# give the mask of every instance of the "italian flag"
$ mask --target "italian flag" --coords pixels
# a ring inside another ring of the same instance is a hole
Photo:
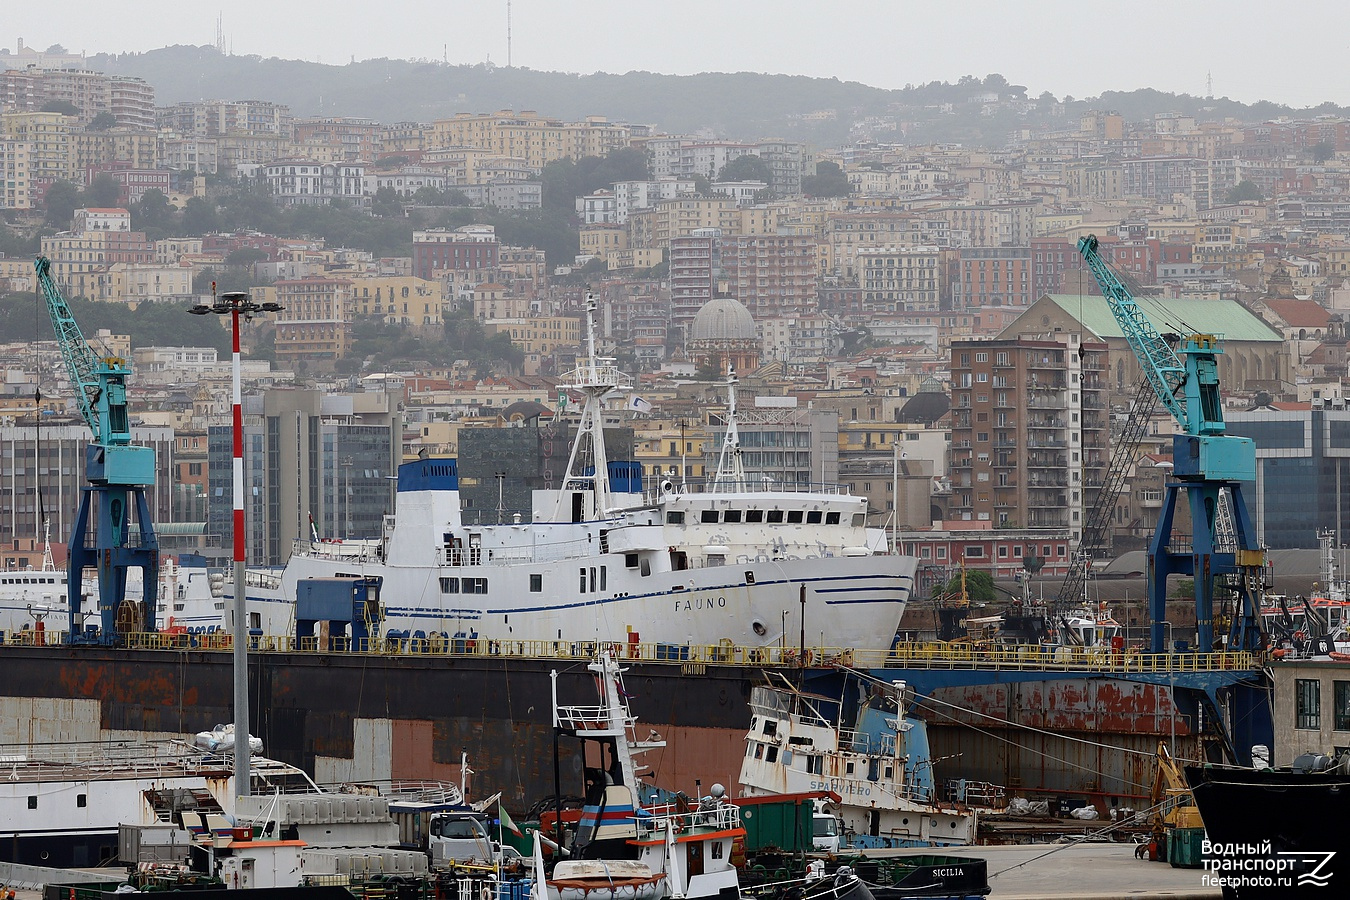
[[[501,826],[518,836],[523,837],[521,830],[511,818],[499,800],[498,799],[499,821]]]

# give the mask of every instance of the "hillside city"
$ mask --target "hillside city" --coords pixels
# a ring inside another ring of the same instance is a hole
[[[84,56],[22,47],[0,56],[0,340],[0,507],[6,568],[39,562],[46,519],[56,540],[70,531],[87,434],[37,292],[33,258],[43,254],[89,339],[131,363],[135,439],[159,451],[153,501],[165,549],[221,562],[230,556],[230,344],[218,321],[186,316],[186,308],[231,289],[283,308],[248,322],[244,338],[246,498],[250,562],[282,565],[295,541],[376,538],[392,509],[397,465],[420,456],[458,456],[467,521],[507,522],[530,513],[529,491],[557,486],[578,406],[565,375],[585,359],[587,294],[595,295],[597,344],[633,381],[610,400],[615,448],[641,463],[650,488],[714,472],[726,421],[728,373],[736,374],[745,469],[780,485],[838,484],[870,501],[870,524],[886,527],[935,584],[960,562],[1008,578],[1026,569],[1061,575],[1075,563],[1089,514],[1104,487],[1114,439],[1135,405],[1141,370],[1076,247],[1093,234],[1161,331],[1218,333],[1228,432],[1257,439],[1256,529],[1269,548],[1309,547],[1350,514],[1340,486],[1350,476],[1345,311],[1350,309],[1350,119],[1330,114],[1256,121],[1172,111],[1136,121],[1107,107],[1012,131],[1001,147],[911,142],[895,121],[847,120],[849,141],[830,147],[765,135],[678,134],[597,114],[569,122],[532,109],[463,112],[429,122],[296,115],[283,104],[240,97],[158,104],[154,84],[87,68]],[[1107,545],[1114,553],[1143,546],[1164,503],[1173,420],[1158,406],[1111,514]],[[993,117],[1063,104],[990,78],[928,113]],[[810,115],[840,123],[851,111],[825,108]]]

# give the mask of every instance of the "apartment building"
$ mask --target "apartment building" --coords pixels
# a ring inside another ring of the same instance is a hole
[[[382,317],[387,324],[438,326],[442,323],[443,296],[440,282],[411,276],[352,276],[351,281],[351,302],[353,314]]]
[[[1067,528],[1075,542],[1081,538],[1082,529],[1110,461],[1107,403],[1107,345],[1101,341],[1082,342],[1078,333],[1060,333],[1053,339],[1018,338],[988,341],[953,341],[951,346],[952,406],[951,516],[958,520],[990,523],[993,528]]]
[[[0,133],[8,140],[27,144],[27,167],[30,205],[37,205],[47,188],[57,181],[73,178],[70,149],[71,119],[58,113],[30,112],[0,113]]]
[[[952,309],[965,309],[992,306],[1028,307],[1036,298],[1034,292],[1032,252],[1029,247],[972,247],[959,250],[956,275],[952,287]]]
[[[293,132],[293,118],[288,107],[268,101],[250,100],[203,100],[182,102],[156,110],[156,120],[158,129],[171,131],[183,136],[205,137],[236,136],[266,136],[290,140]]]
[[[298,279],[281,280],[274,283],[277,301],[283,308],[275,317],[275,344],[278,364],[300,370],[311,367],[321,370],[331,371],[335,362],[346,355],[351,344],[352,305],[350,280],[311,276]]]
[[[814,237],[788,234],[770,235],[735,235],[722,237],[721,264],[726,277],[730,293],[749,309],[756,319],[790,316],[803,316],[817,312],[817,295],[816,241]]]
[[[443,271],[470,272],[497,269],[500,247],[493,225],[468,225],[453,230],[441,229],[416,230],[413,234],[413,273],[417,278],[429,279],[437,277],[436,273]]]
[[[861,247],[857,251],[863,307],[870,311],[900,312],[917,311],[937,311],[940,307],[942,271],[941,262],[942,250],[935,246],[893,246]]]
[[[629,130],[627,126],[610,123],[605,117],[591,116],[577,123],[543,117],[532,111],[505,110],[490,114],[460,113],[449,119],[435,121],[431,127],[430,144],[433,149],[464,147],[480,148],[500,155],[520,158],[528,168],[537,172],[550,162],[564,158],[577,159],[587,156],[603,156],[614,150],[628,146]]]
[[[369,199],[363,189],[365,174],[364,165],[357,163],[321,163],[306,159],[281,159],[264,166],[262,174],[270,192],[279,205],[286,207],[303,206],[323,206],[337,200],[360,206],[369,205]]]
[[[372,162],[378,157],[382,126],[373,119],[346,117],[313,117],[294,119],[292,127],[292,138],[303,154],[308,155],[308,148],[327,148],[331,153],[331,162]]]
[[[31,142],[0,136],[0,209],[9,209],[20,210],[32,208],[34,199],[30,189]]]
[[[668,253],[671,307],[670,312],[671,327],[685,336],[699,310],[715,296],[718,279],[721,275],[721,247],[722,233],[718,228],[695,229],[690,235],[675,238],[670,241]]]

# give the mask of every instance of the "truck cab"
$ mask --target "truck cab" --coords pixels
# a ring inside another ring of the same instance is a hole
[[[443,866],[457,864],[472,864],[493,865],[501,856],[501,846],[490,837],[482,820],[473,814],[465,813],[439,813],[431,819],[428,837],[428,849],[432,866]]]
[[[839,820],[832,814],[818,807],[813,813],[812,818],[813,849],[818,852],[823,852],[833,854],[839,852],[841,845],[841,832],[839,826]]]

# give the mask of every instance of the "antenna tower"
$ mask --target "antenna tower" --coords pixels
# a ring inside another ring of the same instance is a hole
[[[223,55],[227,55],[227,48],[225,36],[223,28],[223,12],[218,13],[216,32],[216,48],[219,53]]]
[[[511,0],[507,0],[507,66],[509,69],[512,65],[512,45],[511,22]]]
[[[1213,99],[1212,76],[1212,71],[1207,71],[1207,99]]]

